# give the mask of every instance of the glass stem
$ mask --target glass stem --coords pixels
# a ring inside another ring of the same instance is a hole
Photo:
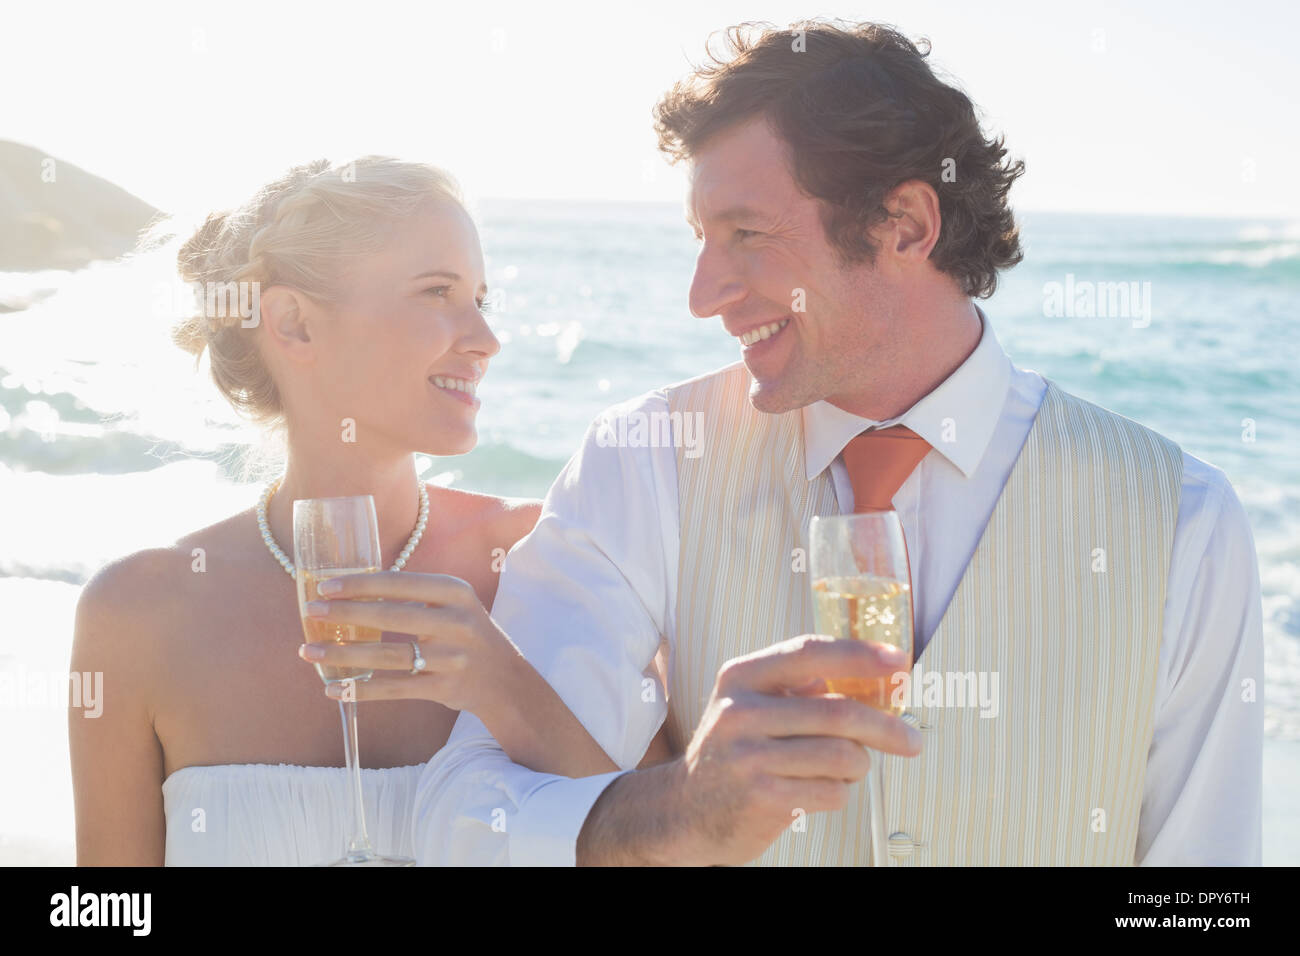
[[[362,779],[358,750],[356,706],[355,695],[345,694],[345,699],[340,699],[339,704],[343,727],[343,732],[348,781],[347,785],[350,823],[350,834],[344,855],[351,859],[370,857],[372,852],[366,828],[363,798]]]
[[[889,863],[884,807],[882,761],[882,755],[874,750],[868,750],[870,764],[868,773],[870,834],[872,862],[872,867],[888,867]]]

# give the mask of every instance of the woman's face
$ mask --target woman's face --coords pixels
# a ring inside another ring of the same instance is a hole
[[[449,455],[470,451],[476,442],[475,419],[480,400],[472,394],[500,346],[480,311],[487,292],[484,263],[476,229],[464,209],[452,200],[433,201],[394,228],[382,252],[353,257],[342,278],[340,298],[325,308],[321,321],[309,324],[315,358],[310,364],[312,416],[323,415],[343,433],[349,418],[355,422],[355,441],[367,448]]]

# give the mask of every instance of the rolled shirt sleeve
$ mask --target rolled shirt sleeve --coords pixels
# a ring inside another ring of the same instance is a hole
[[[676,567],[676,465],[672,448],[620,446],[617,422],[624,416],[668,411],[663,392],[651,392],[603,412],[588,429],[582,445],[551,487],[536,526],[505,558],[492,616],[621,770],[580,779],[535,772],[512,762],[479,719],[462,712],[446,745],[424,766],[412,811],[417,861],[423,865],[574,865],[578,835],[592,805],[610,782],[639,763],[666,714],[665,693],[652,666],[661,641],[670,635]]]

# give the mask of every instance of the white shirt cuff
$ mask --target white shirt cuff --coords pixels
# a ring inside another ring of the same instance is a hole
[[[629,771],[623,770],[582,778],[555,778],[530,793],[526,802],[520,808],[514,821],[515,831],[510,841],[510,865],[515,866],[576,866],[576,842],[588,814],[599,796],[614,779]]]

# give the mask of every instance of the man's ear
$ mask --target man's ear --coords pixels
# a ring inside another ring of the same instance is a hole
[[[260,292],[260,305],[261,323],[265,326],[269,345],[291,360],[301,361],[311,354],[312,342],[309,325],[310,304],[298,291],[287,286],[275,285]]]
[[[891,217],[886,223],[892,227],[882,231],[884,240],[896,257],[920,261],[927,260],[939,238],[942,221],[938,194],[931,185],[921,180],[913,179],[899,184],[885,197],[884,204]]]

